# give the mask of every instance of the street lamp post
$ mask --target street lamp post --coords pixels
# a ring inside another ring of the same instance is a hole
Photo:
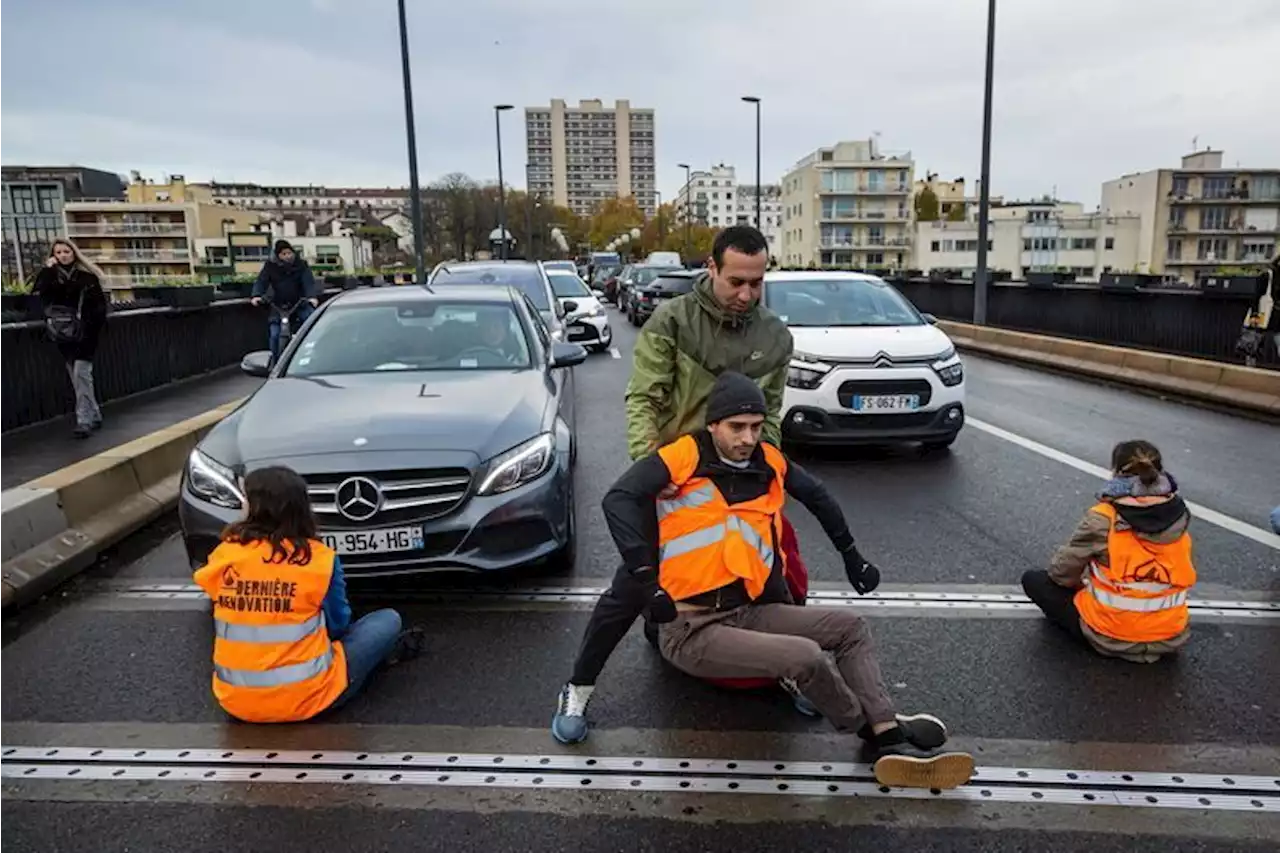
[[[415,262],[416,280],[419,285],[425,285],[426,281],[421,202],[417,162],[415,124],[414,120],[405,5],[405,0],[398,0],[398,13],[406,123],[406,127],[410,184],[410,202]]]
[[[988,9],[984,103],[981,162],[978,232],[978,252],[975,279],[973,317],[976,325],[985,325],[987,316],[987,296],[989,273],[987,267],[989,221],[990,152],[991,138],[996,0],[989,0]]]
[[[508,256],[505,199],[505,187],[503,175],[502,158],[501,126],[500,119],[502,112],[514,109],[511,104],[501,104],[494,107],[497,154],[499,193],[498,202],[499,224],[500,256],[502,260],[506,260]]]
[[[761,154],[761,98],[754,96],[743,96],[742,101],[754,104],[756,121],[755,176],[756,187],[755,204],[755,224],[757,229],[761,228],[762,218]]]
[[[691,165],[681,163],[677,165],[686,171],[685,202],[685,259],[687,263],[692,258],[691,240],[691,224],[692,220],[691,205]]]

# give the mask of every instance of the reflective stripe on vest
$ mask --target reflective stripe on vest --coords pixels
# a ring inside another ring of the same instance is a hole
[[[328,669],[332,661],[333,655],[331,646],[325,653],[320,656],[298,664],[289,665],[263,671],[234,669],[214,664],[214,670],[218,678],[227,684],[240,687],[277,687],[304,681],[322,674]]]
[[[296,642],[303,640],[319,629],[326,628],[323,610],[311,618],[301,623],[254,626],[234,623],[214,619],[215,633],[217,638],[238,642],[269,644]]]
[[[681,509],[693,508],[705,505],[715,499],[715,487],[710,482],[683,495],[667,500],[658,500],[657,509],[659,519]]]
[[[1093,577],[1093,582],[1100,582],[1109,587],[1129,591],[1152,593],[1160,594],[1175,589],[1171,585],[1157,582],[1120,582],[1110,579],[1099,567],[1096,563],[1091,563],[1091,570]]]
[[[723,540],[729,531],[737,532],[759,555],[766,566],[772,566],[774,559],[774,551],[749,524],[734,516],[730,516],[725,523],[713,525],[675,538],[660,545],[659,552],[660,561],[680,556],[717,543]]]
[[[1130,612],[1157,612],[1183,606],[1187,603],[1188,595],[1185,590],[1161,597],[1151,598],[1138,598],[1120,595],[1101,589],[1096,585],[1090,584],[1088,588],[1091,594],[1098,602],[1107,607]]]

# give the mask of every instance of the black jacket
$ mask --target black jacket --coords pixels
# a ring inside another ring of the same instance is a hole
[[[607,525],[628,571],[658,566],[658,527],[656,501],[660,493],[671,484],[669,471],[660,456],[654,453],[637,461],[624,473],[603,498],[602,507]],[[776,475],[765,459],[763,450],[757,447],[745,469],[729,465],[720,459],[709,432],[701,430],[693,434],[701,456],[693,476],[710,478],[728,504],[734,505],[758,498],[768,491]],[[836,548],[843,552],[854,543],[840,506],[821,482],[789,459],[784,487],[788,495],[800,501],[818,520]],[[773,571],[757,603],[790,600],[782,573],[781,545],[774,541],[775,562]]]
[[[59,344],[59,350],[64,360],[71,361],[78,360],[93,361],[107,317],[107,298],[96,275],[78,268],[73,268],[70,276],[66,278],[60,275],[57,267],[43,267],[37,275],[33,287],[33,292],[38,295],[43,310],[53,306],[65,307],[73,311],[80,307],[83,332],[81,342],[74,344]],[[82,305],[80,301],[82,292],[84,297]]]
[[[253,297],[262,297],[279,306],[290,307],[303,300],[316,297],[316,282],[308,264],[300,258],[286,264],[274,258],[265,263],[254,285],[252,292]]]

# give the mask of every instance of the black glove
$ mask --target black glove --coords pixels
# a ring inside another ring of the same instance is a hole
[[[865,560],[854,546],[850,546],[842,555],[844,560],[845,570],[850,583],[856,592],[863,596],[872,592],[878,587],[880,580],[880,571],[876,566]]]
[[[664,624],[674,621],[678,615],[674,601],[658,583],[656,570],[652,568],[644,568],[631,573],[638,586],[639,602],[647,614],[649,620],[655,624]]]

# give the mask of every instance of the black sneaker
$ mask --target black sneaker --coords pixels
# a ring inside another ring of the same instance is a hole
[[[92,432],[90,426],[78,426],[73,430],[72,437],[78,440],[86,439],[90,437]]]
[[[423,628],[415,627],[403,631],[398,637],[393,650],[387,661],[388,666],[416,659],[424,652],[426,644],[426,636]]]
[[[975,766],[973,757],[967,753],[955,752],[936,752],[921,749],[910,743],[905,742],[880,747],[873,765],[873,771],[877,781],[883,786],[942,790],[953,789],[966,783],[973,777]]]
[[[899,726],[902,730],[907,741],[914,746],[926,750],[935,750],[943,746],[947,740],[947,729],[941,720],[928,714],[903,715],[899,713],[896,717]]]

